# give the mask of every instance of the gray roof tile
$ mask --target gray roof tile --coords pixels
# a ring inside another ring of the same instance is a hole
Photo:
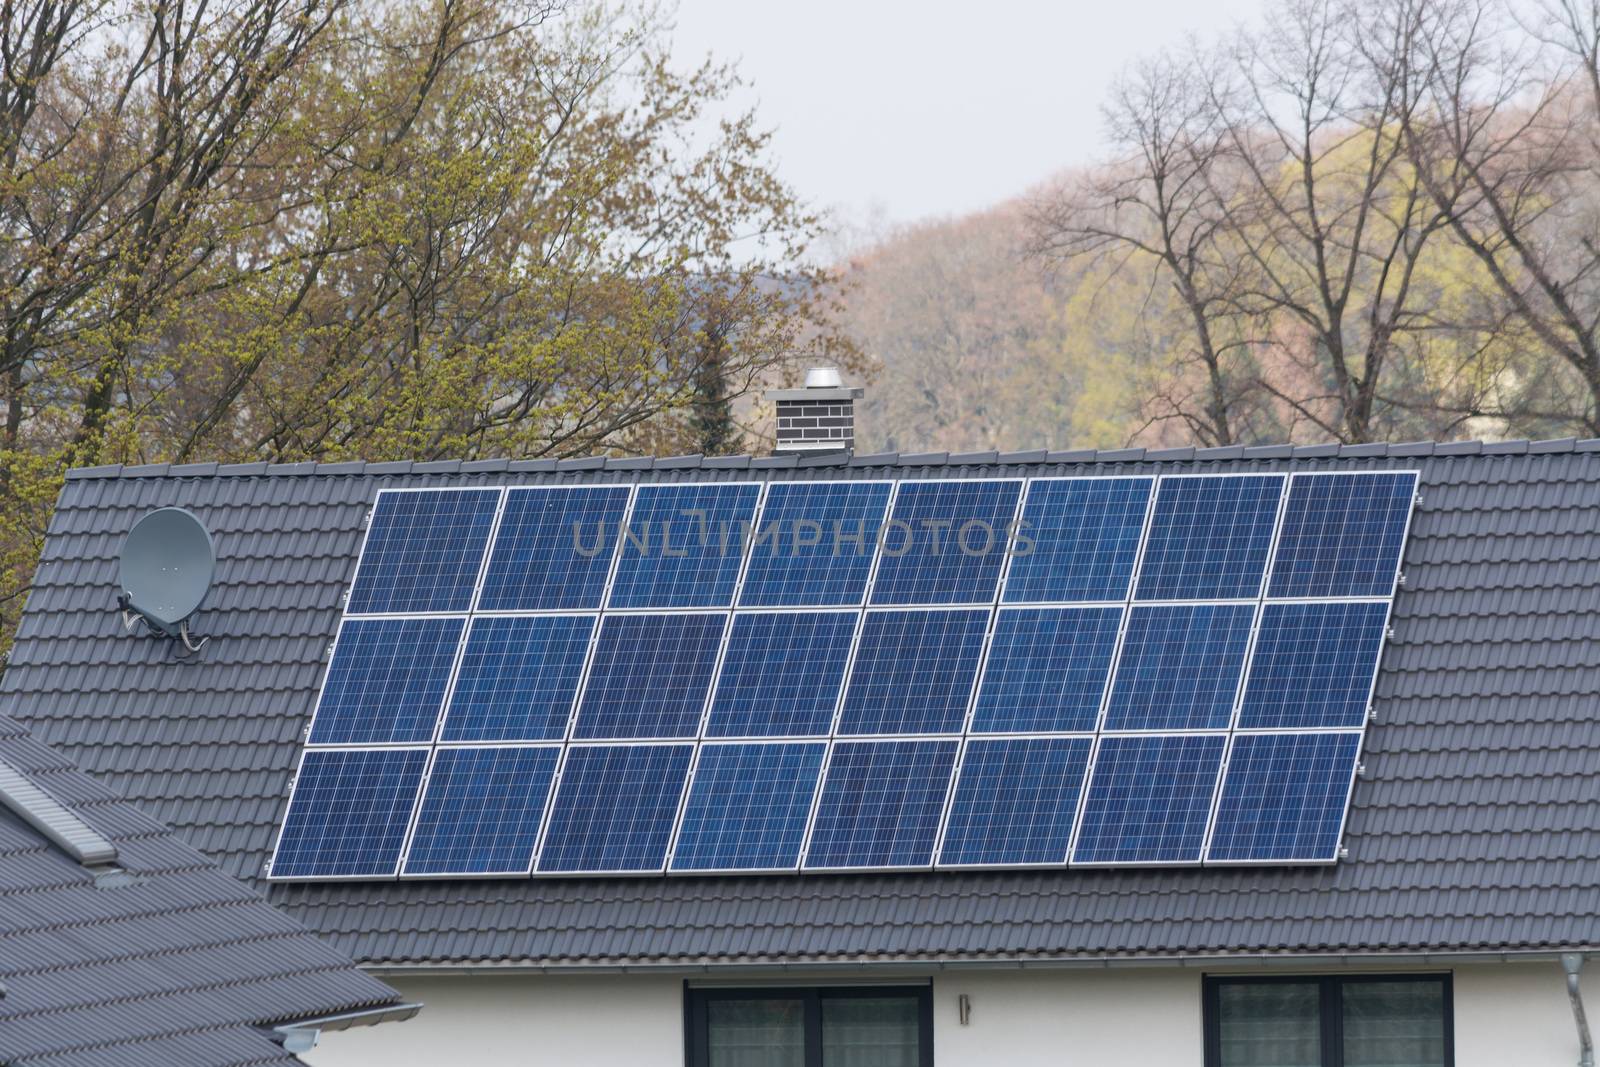
[[[224,1064],[297,1062],[268,1034],[273,1025],[397,1004],[399,996],[207,860],[163,825],[78,769],[63,754],[39,743],[18,722],[0,715],[0,758],[116,846],[116,864],[127,876],[103,879],[45,838],[16,813],[0,805],[0,977],[7,990],[0,1002],[0,1061],[14,1067],[219,1067]]]
[[[1148,957],[1242,953],[1520,951],[1600,944],[1592,887],[1600,881],[1600,615],[1600,461],[1588,441],[1554,451],[1464,443],[1430,446],[1319,446],[1266,450],[1224,449],[1031,453],[996,457],[996,473],[1038,475],[1159,471],[1418,468],[1421,491],[1365,752],[1346,835],[1351,858],[1329,868],[1080,871],[728,878],[520,880],[271,885],[270,898],[354,956],[377,963],[669,963]],[[76,472],[63,490],[13,657],[0,688],[16,715],[244,879],[256,878],[268,854],[361,537],[361,520],[381,486],[651,480],[748,469],[766,477],[945,476],[946,456],[839,456],[812,468],[791,457],[685,459],[668,471],[603,471],[604,459],[509,464],[506,474],[377,475],[372,468],[218,471],[208,478],[126,477],[115,468]],[[173,663],[162,642],[123,635],[112,612],[113,561],[122,534],[145,509],[169,502],[195,508],[219,539],[218,583],[196,623],[216,638],[194,663]]]

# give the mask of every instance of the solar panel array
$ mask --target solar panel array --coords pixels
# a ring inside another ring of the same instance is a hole
[[[270,872],[274,880],[314,879],[1333,862],[1338,851],[1417,481],[1412,471],[1150,476],[610,484],[382,491],[378,494]]]

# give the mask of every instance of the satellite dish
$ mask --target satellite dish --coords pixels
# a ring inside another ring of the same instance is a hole
[[[132,528],[124,540],[120,561],[118,602],[123,611],[124,623],[131,630],[141,618],[153,632],[181,640],[191,652],[199,649],[206,640],[194,641],[189,634],[188,623],[204,598],[214,577],[215,555],[211,536],[199,518],[184,508],[166,507],[147,513]]]

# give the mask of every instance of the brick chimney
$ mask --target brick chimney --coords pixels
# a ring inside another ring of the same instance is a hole
[[[794,454],[850,453],[854,445],[854,401],[864,393],[862,389],[844,387],[837,367],[816,367],[807,371],[804,388],[772,390],[765,394],[768,400],[775,402],[777,421],[775,455]]]

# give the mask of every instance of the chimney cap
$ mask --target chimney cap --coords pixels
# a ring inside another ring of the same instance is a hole
[[[765,395],[766,400],[774,402],[787,401],[850,400],[862,397],[863,393],[861,387],[844,387],[838,367],[817,366],[807,369],[804,388],[797,388],[768,390]]]

